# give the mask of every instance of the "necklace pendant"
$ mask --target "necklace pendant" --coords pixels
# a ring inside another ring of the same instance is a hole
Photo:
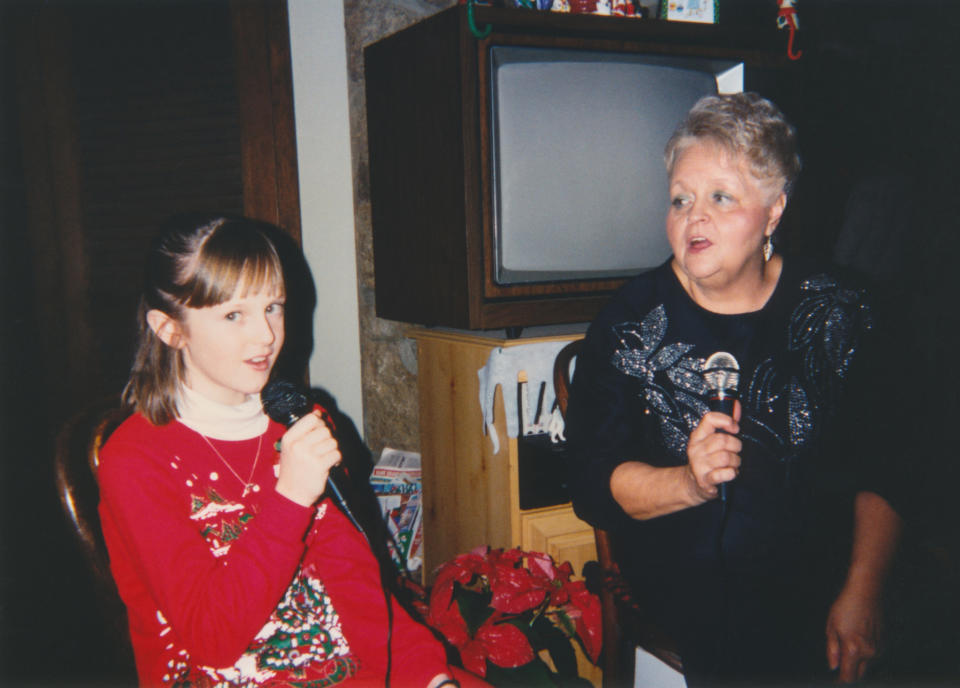
[[[257,449],[253,458],[253,464],[248,481],[244,482],[241,477],[233,467],[222,455],[213,444],[209,438],[200,433],[201,437],[221,461],[231,472],[244,487],[241,498],[246,497],[251,491],[256,492],[260,492],[260,486],[251,480],[256,472],[263,436],[258,439]]]

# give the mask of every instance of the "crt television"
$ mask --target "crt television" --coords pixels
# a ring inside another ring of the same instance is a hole
[[[671,254],[664,230],[664,218],[668,204],[667,181],[661,154],[674,127],[702,95],[743,91],[743,62],[738,60],[591,51],[524,46],[493,46],[490,50],[490,88],[493,281],[499,285],[551,283],[628,277],[661,264]]]
[[[571,15],[513,9],[477,8],[477,23],[493,27],[487,38],[474,37],[462,6],[451,8],[365,48],[371,206],[377,315],[411,323],[471,329],[511,328],[588,321],[625,279],[661,264],[670,254],[663,227],[668,201],[662,149],[676,125],[698,97],[709,93],[762,90],[777,69],[777,53],[753,47],[719,27],[659,21]]]

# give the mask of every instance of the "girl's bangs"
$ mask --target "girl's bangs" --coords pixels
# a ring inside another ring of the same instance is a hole
[[[252,292],[273,291],[280,295],[285,293],[282,266],[273,246],[262,236],[258,242],[244,242],[243,246],[235,245],[225,246],[223,242],[215,241],[215,234],[206,244],[199,258],[197,267],[192,279],[185,285],[187,296],[183,303],[188,307],[199,308],[221,304],[236,296],[245,296]]]

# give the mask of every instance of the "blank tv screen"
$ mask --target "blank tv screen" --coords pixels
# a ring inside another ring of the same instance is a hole
[[[634,275],[661,264],[671,253],[663,228],[668,201],[663,149],[675,127],[698,98],[709,93],[742,91],[743,63],[728,61],[524,47],[494,46],[491,51],[494,189],[495,281],[502,285]]]

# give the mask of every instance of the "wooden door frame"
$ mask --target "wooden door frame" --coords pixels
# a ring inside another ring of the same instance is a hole
[[[270,222],[280,227],[301,243],[301,227],[297,162],[288,12],[286,0],[231,0],[241,122],[241,139],[244,211],[247,216]]]

